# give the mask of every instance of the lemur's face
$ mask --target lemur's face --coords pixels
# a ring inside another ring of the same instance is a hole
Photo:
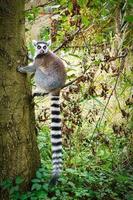
[[[35,47],[35,56],[42,55],[47,53],[49,48],[48,48],[50,45],[50,41],[46,42],[42,41],[35,41],[34,39],[33,43]]]

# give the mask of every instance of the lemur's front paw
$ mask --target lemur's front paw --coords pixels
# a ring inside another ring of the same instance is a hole
[[[24,68],[22,66],[18,66],[17,69],[18,72],[24,73]]]

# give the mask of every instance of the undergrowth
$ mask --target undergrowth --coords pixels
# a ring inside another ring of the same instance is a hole
[[[51,170],[50,145],[49,131],[48,127],[44,127],[40,132],[38,137],[38,141],[42,159],[42,166],[37,170],[36,175],[32,180],[31,191],[22,194],[20,187],[24,180],[20,177],[16,177],[15,183],[10,180],[4,181],[2,185],[4,189],[8,189],[10,196],[10,200],[89,200],[133,200],[133,194],[132,190],[133,186],[133,176],[132,169],[130,165],[126,168],[118,159],[113,160],[117,154],[113,157],[111,157],[111,152],[106,153],[101,156],[100,148],[94,157],[83,145],[77,155],[77,151],[74,145],[73,147],[71,156],[69,150],[69,149],[64,148],[64,168],[61,176],[58,183],[55,187],[51,188],[49,187],[49,183]],[[108,150],[105,147],[104,149],[105,153]]]

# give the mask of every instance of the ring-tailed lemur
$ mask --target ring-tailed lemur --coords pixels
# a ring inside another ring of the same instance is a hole
[[[27,73],[31,72],[35,73],[35,81],[37,89],[39,88],[43,93],[47,92],[51,94],[51,135],[52,151],[53,171],[53,175],[51,181],[52,184],[55,184],[58,179],[59,175],[61,171],[62,163],[62,144],[61,125],[60,106],[59,97],[61,88],[64,86],[66,78],[66,74],[64,65],[61,59],[54,54],[54,53],[49,50],[48,46],[50,45],[49,42],[39,41],[35,41],[34,39],[33,43],[35,47],[35,55],[33,63],[27,66],[23,67],[22,66],[18,67],[18,71],[22,73]],[[38,92],[36,92],[37,96]]]

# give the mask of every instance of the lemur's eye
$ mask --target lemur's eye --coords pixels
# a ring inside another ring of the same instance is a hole
[[[41,49],[41,46],[39,45],[38,44],[37,49]]]
[[[44,47],[43,45],[43,49],[46,49],[47,48],[46,44]]]

